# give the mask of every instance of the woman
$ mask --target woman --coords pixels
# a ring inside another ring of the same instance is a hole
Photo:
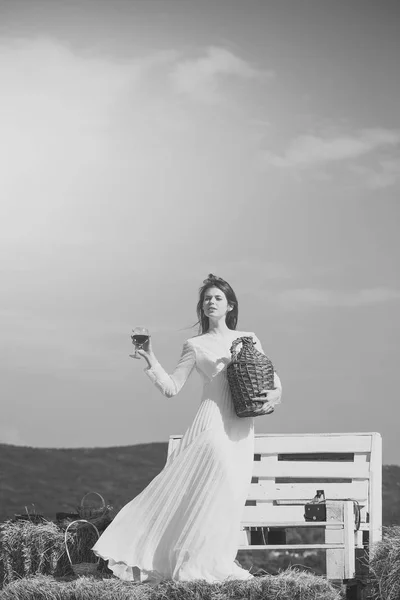
[[[252,336],[258,349],[262,351],[260,343],[254,333],[236,331],[238,316],[238,301],[230,284],[210,274],[201,287],[197,311],[202,334],[185,341],[180,360],[172,375],[168,375],[158,361],[152,349],[151,340],[138,352],[147,362],[146,374],[165,396],[171,397],[179,392],[195,367],[204,383],[201,403],[193,422],[167,460],[165,467],[139,495],[122,508],[94,546],[94,553],[108,561],[108,566],[118,578],[133,581],[160,581],[166,579],[181,581],[202,579],[212,583],[230,579],[248,579],[253,576],[234,561],[237,551],[241,518],[252,474],[254,447],[254,418],[237,418],[233,405],[227,380],[226,367],[230,360],[230,346],[235,339],[244,335]],[[275,372],[275,389],[263,393],[262,399],[270,404],[268,413],[273,411],[281,396],[281,383]]]

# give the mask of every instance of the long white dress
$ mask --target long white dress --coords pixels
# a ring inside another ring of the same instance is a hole
[[[252,335],[258,349],[262,351],[261,345],[254,333],[245,333],[231,330],[229,341],[206,334],[189,339],[184,344],[180,360],[173,374],[168,375],[159,363],[144,371],[165,396],[170,397],[179,392],[194,368],[200,373],[204,384],[201,402],[193,422],[168,458],[164,468],[141,493],[121,509],[93,547],[95,554],[108,561],[108,566],[119,579],[134,581],[159,581],[168,579],[183,581],[199,579],[215,582],[231,579],[248,579],[253,576],[235,562],[240,531],[240,523],[252,475],[254,448],[254,419],[236,417],[226,375],[226,367],[230,360],[230,348],[232,340],[244,335]],[[275,386],[281,388],[279,377],[275,374]]]

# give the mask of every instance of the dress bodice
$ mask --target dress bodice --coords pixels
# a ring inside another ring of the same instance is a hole
[[[189,339],[195,351],[195,366],[200,375],[207,380],[211,380],[225,370],[231,360],[231,348],[233,341],[240,337],[247,336],[253,337],[254,341],[260,345],[254,333],[232,331],[232,333],[226,338],[206,334]]]

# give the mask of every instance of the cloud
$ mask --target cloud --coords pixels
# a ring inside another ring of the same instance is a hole
[[[354,135],[320,136],[312,134],[302,135],[293,140],[281,156],[269,153],[264,157],[270,165],[283,168],[292,167],[306,168],[329,163],[359,158],[382,148],[392,147],[400,145],[400,131],[378,128],[374,129],[364,129]]]
[[[331,290],[324,290],[312,288],[305,288],[286,290],[273,297],[274,301],[285,308],[292,309],[312,308],[316,307],[327,308],[356,308],[366,306],[372,306],[400,300],[400,290],[390,289],[391,288],[376,287],[378,288],[362,289],[353,291]]]
[[[372,167],[360,165],[352,165],[348,168],[356,175],[359,176],[360,180],[364,186],[373,190],[377,189],[381,189],[395,185],[400,182],[400,159],[392,158],[379,160],[376,167]]]
[[[119,63],[106,57],[91,55],[77,55],[68,47],[52,39],[39,38],[34,40],[19,40],[0,44],[0,70],[2,74],[2,85],[0,122],[1,130],[0,157],[3,164],[13,167],[11,175],[7,169],[7,176],[18,178],[21,174],[21,162],[32,175],[39,166],[47,165],[49,160],[59,159],[59,167],[65,168],[65,161],[70,160],[74,166],[78,164],[80,168],[97,165],[100,159],[107,161],[109,151],[110,131],[119,124],[121,104],[129,99],[131,112],[135,112],[138,104],[143,107],[150,73],[174,61],[177,52],[160,52]]]
[[[71,49],[52,39],[39,38],[32,40],[24,39],[0,43],[0,70],[2,74],[2,92],[0,102],[0,163],[7,166],[2,171],[2,193],[5,200],[0,208],[1,239],[32,239],[36,231],[39,237],[53,232],[54,237],[65,228],[58,215],[77,212],[77,194],[74,185],[78,185],[83,190],[82,179],[106,170],[110,153],[110,131],[120,99],[136,88],[149,64],[149,58],[129,64],[117,64],[106,58],[90,55],[78,56]],[[76,232],[79,240],[85,232]]]
[[[190,97],[197,101],[209,104],[217,103],[224,99],[220,84],[222,76],[228,76],[247,80],[251,79],[258,80],[269,78],[273,76],[272,71],[263,71],[254,67],[246,61],[221,47],[209,47],[203,56],[196,59],[179,61],[170,74],[170,79],[176,92]]]
[[[211,48],[198,60],[185,62],[185,55],[174,50],[164,50],[122,60],[88,50],[80,53],[52,38],[35,39],[0,40],[0,71],[2,75],[2,92],[0,100],[0,163],[6,166],[1,172],[2,201],[0,208],[0,244],[26,244],[40,248],[46,243],[59,246],[63,243],[89,249],[100,240],[121,238],[121,231],[126,232],[133,247],[138,248],[142,240],[129,235],[130,217],[134,217],[139,207],[144,222],[152,220],[159,206],[163,211],[166,189],[193,189],[193,171],[200,172],[200,165],[206,163],[217,170],[217,162],[211,159],[216,139],[224,150],[220,163],[228,172],[229,158],[235,159],[236,151],[230,142],[238,120],[206,127],[195,110],[188,110],[176,92],[175,85],[195,94],[204,83],[203,98],[209,99],[210,87],[216,84],[217,97],[221,97],[220,77],[227,75],[243,79],[262,77],[261,72],[223,48]],[[178,196],[173,190],[169,201],[178,205]],[[201,73],[191,81],[191,88],[186,79],[191,73]],[[221,171],[216,179],[222,182],[228,180]],[[201,141],[196,134],[205,132]]]
[[[182,180],[184,175],[169,166],[184,145],[181,141],[188,128],[195,128],[193,115],[186,114],[176,102],[176,97],[167,82],[170,67],[178,58],[176,51],[161,51],[119,61],[109,56],[90,52],[78,53],[59,41],[49,38],[0,40],[0,71],[2,75],[2,91],[0,99],[0,162],[4,167],[0,175],[2,194],[0,206],[0,255],[11,265],[16,262],[15,243],[39,249],[50,243],[54,251],[42,260],[50,261],[56,247],[63,253],[62,244],[89,249],[100,240],[120,238],[128,229],[131,216],[135,215],[139,203],[143,221],[153,219],[156,202],[161,203],[165,188],[163,177]],[[139,247],[139,236],[129,236],[132,246]]]

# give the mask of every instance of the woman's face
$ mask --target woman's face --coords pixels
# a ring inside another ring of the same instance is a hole
[[[205,315],[210,318],[215,319],[219,319],[225,317],[230,308],[228,304],[227,299],[223,291],[216,287],[210,287],[205,291],[203,303],[203,310]]]

